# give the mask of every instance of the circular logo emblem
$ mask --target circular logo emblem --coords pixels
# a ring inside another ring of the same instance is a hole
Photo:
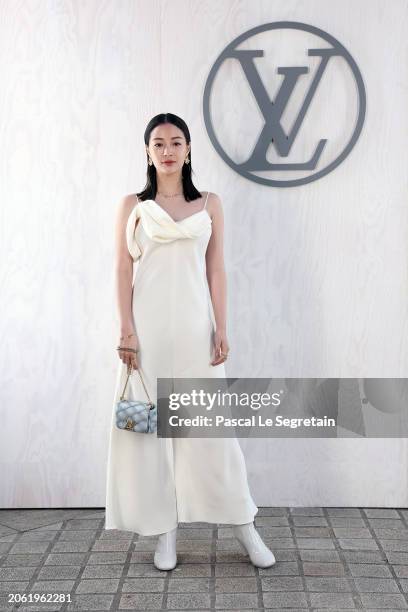
[[[205,85],[203,100],[203,111],[206,128],[213,146],[224,161],[239,174],[256,183],[279,187],[297,186],[314,181],[329,173],[345,159],[357,141],[363,126],[366,107],[365,87],[358,67],[351,55],[339,41],[319,28],[298,22],[282,21],[258,26],[240,35],[223,50],[212,67]]]

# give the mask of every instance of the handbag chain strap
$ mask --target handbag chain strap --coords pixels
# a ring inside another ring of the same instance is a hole
[[[128,367],[128,372],[126,380],[120,399],[122,401],[124,398],[125,391],[132,371],[132,367],[131,363]],[[150,405],[153,406],[153,402],[152,402],[148,393],[144,382],[138,367],[137,369],[136,367],[137,373],[138,371],[143,386],[147,396],[149,400]]]

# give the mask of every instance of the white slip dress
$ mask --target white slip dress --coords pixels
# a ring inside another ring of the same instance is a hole
[[[132,296],[132,310],[136,334],[139,342],[138,365],[151,400],[157,405],[157,378],[226,377],[224,363],[212,367],[215,320],[206,274],[205,255],[212,231],[212,221],[206,207],[208,195],[201,210],[179,221],[174,220],[155,200],[138,201],[128,219],[126,233],[128,249],[135,263]],[[114,396],[107,465],[105,529],[132,531],[141,535],[154,535],[170,531],[180,522],[202,522],[228,524],[242,524],[252,522],[258,509],[250,494],[244,456],[237,438],[162,438],[154,434],[137,433],[118,429],[115,422],[115,409],[127,376],[127,367],[121,360],[118,367]],[[133,370],[126,390],[136,399],[148,400],[138,373]],[[134,230],[137,217],[139,221]]]

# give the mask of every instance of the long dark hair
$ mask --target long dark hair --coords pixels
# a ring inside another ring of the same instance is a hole
[[[152,130],[158,125],[166,123],[170,123],[182,130],[188,145],[191,142],[190,133],[186,123],[182,118],[172,113],[162,113],[153,117],[149,122],[144,133],[144,139],[145,145],[149,146],[150,137]],[[184,163],[182,169],[182,181],[184,197],[186,201],[191,201],[202,197],[200,193],[193,184],[192,177],[191,148],[189,154],[190,164]],[[157,191],[157,178],[155,164],[148,165],[148,156],[146,152],[147,162],[147,180],[144,189],[139,193],[137,193],[138,198],[142,200],[151,199],[155,199]]]

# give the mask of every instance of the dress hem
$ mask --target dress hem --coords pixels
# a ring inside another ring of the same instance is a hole
[[[199,522],[217,525],[239,525],[253,522],[258,511],[258,508],[255,513],[251,513],[251,516],[239,520],[219,521],[209,521],[202,518],[190,520],[185,517],[178,517],[176,524],[173,524],[163,529],[151,531],[139,531],[139,529],[122,526],[104,526],[105,531],[111,530],[128,531],[144,536],[153,536],[168,532],[177,527],[179,523],[186,523],[186,524]]]

